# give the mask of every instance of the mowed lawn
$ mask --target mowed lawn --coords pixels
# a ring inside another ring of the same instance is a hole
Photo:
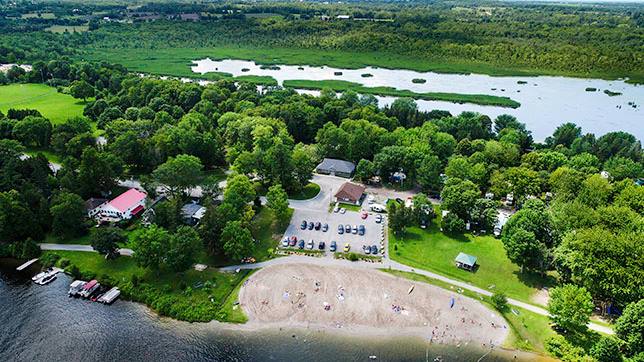
[[[537,275],[520,273],[520,268],[508,259],[501,241],[491,236],[476,236],[469,234],[454,237],[443,234],[439,229],[436,220],[425,230],[416,227],[408,228],[404,235],[396,236],[390,231],[389,253],[392,259],[414,267],[431,271],[456,279],[461,280],[490,291],[501,291],[514,298],[533,303],[532,297],[540,287],[550,285],[552,281]],[[478,269],[474,272],[469,272],[455,267],[454,260],[460,251],[477,257]]]
[[[85,104],[82,100],[78,100],[67,94],[58,93],[56,88],[41,84],[12,84],[5,86],[0,86],[0,111],[6,114],[7,110],[11,108],[18,109],[36,109],[54,124],[62,123],[73,117],[82,115]]]

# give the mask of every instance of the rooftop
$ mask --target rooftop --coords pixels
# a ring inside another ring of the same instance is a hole
[[[108,201],[107,199],[101,198],[91,198],[85,201],[85,206],[86,210],[92,210],[98,207]]]
[[[143,200],[147,197],[146,193],[145,193],[133,188],[132,188],[110,201],[109,204],[116,209],[122,212],[124,212],[131,208]]]
[[[469,266],[473,267],[476,263],[477,259],[477,257],[467,254],[460,252],[456,258],[455,259],[456,262]]]
[[[325,170],[337,172],[341,172],[350,174],[354,172],[355,168],[355,164],[351,162],[343,160],[337,159],[328,158],[324,158],[322,162],[316,167],[316,171],[320,169]]]
[[[361,198],[365,190],[364,186],[348,182],[345,182],[340,188],[335,195],[335,197],[343,199],[358,200]]]
[[[191,217],[197,219],[201,219],[204,215],[206,211],[206,208],[198,204],[194,203],[190,203],[183,205],[181,210],[184,217]]]

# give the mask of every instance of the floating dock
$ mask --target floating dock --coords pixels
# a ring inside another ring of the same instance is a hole
[[[17,271],[21,271],[27,268],[37,261],[38,261],[38,258],[34,258],[17,267],[16,269]]]

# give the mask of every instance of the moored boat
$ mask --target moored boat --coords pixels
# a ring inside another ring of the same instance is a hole
[[[75,296],[77,296],[83,287],[87,282],[80,280],[75,280],[70,284],[70,288],[69,289],[68,294],[70,297]]]

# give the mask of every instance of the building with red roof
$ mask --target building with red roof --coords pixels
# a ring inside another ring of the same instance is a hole
[[[145,210],[145,203],[147,196],[147,194],[134,188],[130,188],[130,189],[113,199],[99,206],[98,212],[95,214],[100,218],[109,221],[116,221],[129,219]]]

